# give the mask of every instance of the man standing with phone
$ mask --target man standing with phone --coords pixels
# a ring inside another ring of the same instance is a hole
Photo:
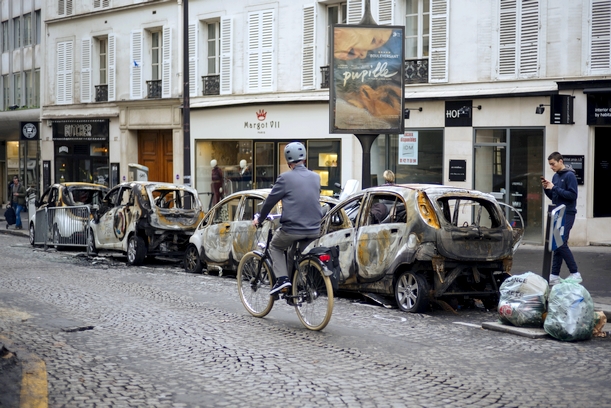
[[[550,167],[555,173],[551,181],[547,180],[542,176],[541,180],[546,196],[550,199],[554,205],[560,205],[564,204],[566,207],[564,219],[564,243],[554,251],[551,273],[549,279],[550,286],[554,285],[560,281],[560,270],[564,259],[570,273],[569,277],[580,283],[582,279],[572,253],[568,245],[569,235],[575,220],[576,210],[576,202],[578,194],[578,185],[574,170],[564,165],[563,156],[558,152],[552,152],[548,158],[548,163]]]

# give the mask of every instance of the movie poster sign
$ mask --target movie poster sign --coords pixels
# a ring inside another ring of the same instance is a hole
[[[330,133],[372,134],[387,133],[403,134],[404,130],[404,27],[400,26],[333,25],[331,29],[331,58],[332,64],[330,86]]]

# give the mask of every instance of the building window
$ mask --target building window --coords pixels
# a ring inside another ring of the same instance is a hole
[[[3,75],[2,77],[3,89],[3,110],[7,110],[10,105],[10,87],[9,76],[7,75]]]
[[[33,97],[33,80],[32,71],[26,71],[24,72],[25,78],[25,106],[30,107],[34,106]]]
[[[219,74],[219,51],[220,49],[219,22],[207,23],[207,74],[210,75]]]
[[[94,3],[94,9],[107,8],[110,6],[110,0],[94,0],[93,5]]]
[[[40,69],[36,69],[34,72],[34,84],[33,93],[34,95],[33,100],[33,104],[32,106],[36,107],[40,107]]]
[[[57,44],[57,58],[56,81],[56,104],[71,104],[73,100],[73,69],[74,45],[73,41],[65,41]]]
[[[406,38],[405,55],[406,59],[420,59],[429,56],[430,20],[430,13],[429,0],[406,0],[406,23],[405,28]]]
[[[518,2],[514,0],[500,0],[500,7],[499,51],[498,76],[509,79],[528,77],[534,77],[538,75],[539,65],[538,53],[540,36],[539,11],[539,1],[531,1]]]
[[[107,85],[107,75],[108,61],[107,57],[108,51],[108,40],[105,38],[101,38],[99,41],[99,85]]]
[[[73,0],[58,0],[58,15],[62,16],[67,15],[72,15],[73,13]]]
[[[21,31],[20,18],[18,17],[13,19],[13,28],[14,34],[13,39],[14,41],[13,45],[14,45],[13,49],[17,49],[21,47]]]
[[[3,21],[2,24],[2,52],[6,52],[9,51],[9,22],[7,21]]]
[[[276,22],[274,10],[262,10],[264,11],[252,12],[248,14],[247,63],[247,81],[246,92],[268,92],[274,90],[275,78],[275,38]]]
[[[161,32],[157,31],[158,32],[152,32],[151,35],[152,42],[151,43],[151,59],[152,73],[151,80],[161,80],[161,65],[162,45]]]
[[[24,46],[28,46],[32,45],[32,14],[30,13],[26,13],[28,14],[24,14],[23,19],[23,44]]]
[[[35,44],[40,44],[41,40],[41,10],[36,10],[35,13]]]
[[[14,88],[13,86],[14,93],[13,104],[17,106],[21,106],[22,105],[21,94],[21,73],[17,73],[13,75]]]
[[[330,27],[334,24],[347,24],[347,3],[345,2],[341,3],[327,6],[327,29],[325,34],[327,38],[326,41],[327,47],[327,51],[325,55],[326,64],[330,64],[330,61],[328,61],[330,51],[331,41],[329,37],[330,33]]]

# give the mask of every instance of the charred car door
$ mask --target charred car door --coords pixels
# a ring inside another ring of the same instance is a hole
[[[225,199],[213,207],[212,211],[210,224],[206,227],[203,233],[203,256],[207,262],[216,263],[225,263],[229,258],[233,243],[232,230],[232,224],[236,219],[239,212],[241,197],[238,196]]]
[[[108,193],[100,210],[99,222],[97,226],[96,237],[101,248],[116,248],[120,249],[122,246],[122,242],[126,235],[128,216],[129,212],[128,205],[130,201],[131,193],[131,189],[127,186],[117,186]]]
[[[363,216],[359,218],[359,226],[356,235],[356,254],[357,274],[359,282],[373,282],[382,278],[388,271],[400,250],[406,242],[408,235],[408,227],[406,221],[406,206],[402,197],[391,193],[370,193],[363,208]]]
[[[231,228],[231,234],[233,238],[232,249],[232,258],[238,263],[244,255],[255,248],[258,242],[257,237],[262,237],[258,240],[264,240],[270,227],[270,222],[262,223],[262,227],[259,231],[252,223],[255,214],[260,212],[261,205],[265,198],[261,196],[251,195],[245,195],[242,199],[240,212],[236,218],[232,223]],[[277,213],[277,205],[270,212],[272,215]]]

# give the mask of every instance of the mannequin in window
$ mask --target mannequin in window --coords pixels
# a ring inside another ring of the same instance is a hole
[[[213,159],[210,163],[212,168],[211,177],[212,181],[211,185],[211,189],[213,196],[212,206],[213,205],[221,201],[224,196],[223,193],[223,185],[224,181],[223,172],[217,164],[217,160]]]
[[[251,188],[252,175],[251,172],[250,168],[247,164],[247,161],[243,159],[239,162],[240,168],[240,190],[245,190]]]

